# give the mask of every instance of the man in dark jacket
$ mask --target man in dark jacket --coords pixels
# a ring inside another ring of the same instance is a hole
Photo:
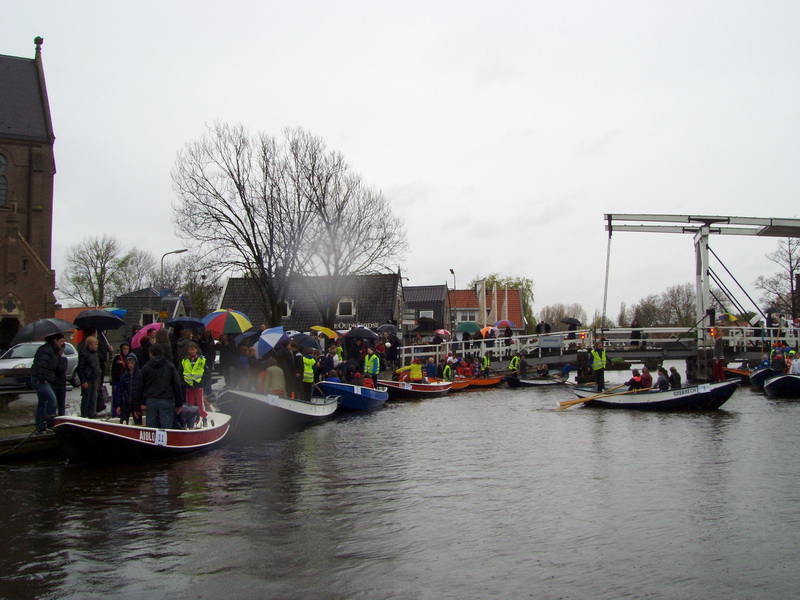
[[[163,429],[174,428],[176,415],[183,404],[183,395],[179,377],[175,365],[164,357],[161,345],[156,343],[151,345],[149,349],[150,359],[145,366],[141,368],[139,378],[134,391],[133,405],[146,406],[147,413],[146,426]]]
[[[57,383],[57,373],[59,362],[59,356],[63,354],[64,338],[63,334],[56,334],[47,337],[44,344],[36,350],[32,367],[32,384],[37,394],[38,400],[35,418],[37,433],[42,433],[48,428],[52,428],[56,412],[56,400],[55,387]]]
[[[81,385],[81,408],[80,417],[96,418],[97,389],[100,373],[99,360],[97,355],[98,341],[94,336],[90,336],[85,339],[85,344],[79,355],[79,360],[77,368],[76,368]]]

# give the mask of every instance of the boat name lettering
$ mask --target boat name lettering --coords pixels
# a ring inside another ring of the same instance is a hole
[[[698,391],[698,387],[692,387],[690,388],[684,388],[673,391],[673,397],[678,397],[689,394],[693,394]]]
[[[155,433],[156,432],[144,430],[140,432],[140,436],[139,437],[140,441],[153,442],[155,441]]]

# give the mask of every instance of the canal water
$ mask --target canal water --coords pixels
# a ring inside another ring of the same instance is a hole
[[[335,419],[280,440],[241,446],[230,444],[203,454],[167,462],[101,467],[63,464],[58,457],[0,466],[0,598],[305,599],[398,599],[491,598],[580,599],[795,598],[800,590],[797,552],[800,545],[800,401],[772,401],[743,387],[719,412],[664,414],[578,408],[556,413],[556,402],[573,397],[565,387],[463,393],[428,401],[395,403],[376,413]]]

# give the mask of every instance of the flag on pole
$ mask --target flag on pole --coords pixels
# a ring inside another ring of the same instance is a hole
[[[504,297],[502,309],[502,319],[508,321],[508,291],[507,286],[504,290]]]
[[[492,302],[491,309],[489,314],[488,323],[493,324],[498,320],[497,313],[497,286],[495,282],[492,294]]]
[[[476,294],[478,297],[479,311],[479,315],[477,321],[482,327],[486,327],[486,310],[485,287],[485,279],[476,284]]]

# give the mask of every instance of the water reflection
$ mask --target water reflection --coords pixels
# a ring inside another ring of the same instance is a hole
[[[277,441],[227,447],[177,461],[115,467],[65,466],[56,460],[1,468],[0,483],[7,501],[0,505],[0,525],[7,534],[0,553],[3,597],[336,598],[592,597],[790,597],[800,582],[790,559],[800,539],[796,418],[800,404],[774,403],[741,390],[717,413],[668,414],[582,409],[554,412],[557,402],[569,398],[568,389],[497,390],[420,402],[396,403],[377,413],[340,418]]]

